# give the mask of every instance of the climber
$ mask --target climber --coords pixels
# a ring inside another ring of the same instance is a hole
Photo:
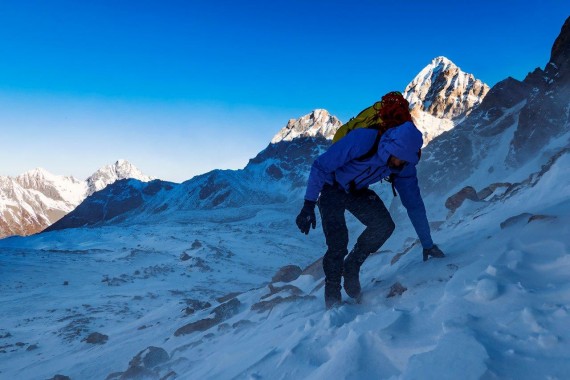
[[[295,222],[303,234],[308,234],[310,229],[316,227],[315,205],[319,207],[323,230],[328,248],[323,258],[323,267],[325,274],[325,302],[327,310],[341,303],[341,278],[344,277],[344,289],[348,296],[359,299],[361,294],[359,275],[362,264],[370,254],[377,251],[393,233],[395,225],[383,202],[369,186],[384,179],[391,181],[400,196],[423,247],[423,259],[445,257],[444,253],[433,243],[423,201],[419,190],[416,169],[421,154],[422,136],[412,121],[408,103],[399,92],[392,92],[385,95],[379,103],[374,123],[343,132],[345,136],[341,138],[315,160],[310,171],[304,204]],[[358,238],[354,248],[348,253],[348,232],[344,215],[346,209],[367,227]]]

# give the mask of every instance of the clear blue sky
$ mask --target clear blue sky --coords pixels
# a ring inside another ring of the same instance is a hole
[[[528,72],[547,63],[552,45],[570,11],[570,1],[385,1],[313,1],[307,0],[241,1],[50,1],[2,0],[0,10],[0,175],[15,175],[38,166],[58,174],[72,174],[83,179],[99,167],[123,157],[150,175],[179,182],[214,168],[241,168],[292,118],[297,118],[317,108],[325,108],[344,121],[391,89],[403,90],[416,74],[436,56],[443,55],[491,86],[510,75],[522,80]]]

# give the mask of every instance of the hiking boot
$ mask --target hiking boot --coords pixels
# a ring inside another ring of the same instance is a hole
[[[444,258],[445,254],[434,244],[432,248],[423,250],[423,261],[427,261],[430,256],[436,258]]]
[[[341,287],[340,283],[325,281],[325,304],[327,310],[341,304],[342,299],[341,294]]]
[[[361,287],[359,279],[360,264],[353,260],[348,259],[344,263],[344,268],[343,272],[344,282],[344,287],[345,291],[349,297],[357,299],[361,296]]]

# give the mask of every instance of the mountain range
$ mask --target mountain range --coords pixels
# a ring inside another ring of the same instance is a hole
[[[268,146],[255,157],[241,170],[216,170],[193,178],[179,185],[158,181],[142,184],[135,181],[120,181],[88,199],[71,214],[49,227],[46,231],[89,225],[96,225],[130,211],[137,210],[139,214],[169,214],[178,210],[185,210],[238,207],[250,204],[272,204],[298,200],[303,191],[312,161],[330,146],[333,135],[343,123],[324,109],[318,109],[305,116],[289,120],[286,126],[276,133]],[[488,87],[471,75],[463,72],[449,60],[443,57],[437,57],[407,87],[405,95],[410,100],[413,114],[423,124],[418,124],[427,143],[470,113],[485,97]],[[102,200],[119,199],[112,202]],[[443,122],[447,128],[441,127]]]
[[[50,226],[49,230],[103,222],[140,206],[154,213],[165,211],[174,207],[184,209],[226,207],[234,207],[245,204],[283,202],[305,185],[311,162],[330,145],[330,141],[342,122],[326,110],[316,109],[309,114],[289,121],[273,138],[267,148],[254,157],[242,171],[218,170],[193,178],[179,186],[172,183],[152,182],[150,190],[145,190],[146,184],[121,181],[104,193],[90,196],[118,180],[134,178],[146,183],[152,180],[128,162],[121,160],[96,172],[84,182],[71,177],[55,176],[42,169],[37,169],[14,178],[0,177],[0,191],[4,195],[0,204],[2,219],[0,226],[0,237],[14,235],[27,235],[39,232]],[[410,101],[412,114],[417,125],[424,135],[424,144],[428,144],[433,138],[450,129],[478,106],[488,91],[488,87],[470,74],[462,72],[455,64],[445,57],[437,57],[419,73],[406,88],[404,95]],[[87,202],[66,219],[54,226],[50,227],[81,204],[86,198]],[[156,196],[158,188],[165,189],[164,199]],[[102,202],[102,199],[119,199],[109,202]]]
[[[41,231],[66,215],[77,207],[84,199],[120,179],[129,178],[135,178],[141,181],[149,181],[153,179],[145,175],[130,163],[124,160],[118,160],[114,164],[106,166],[98,170],[84,181],[79,180],[72,176],[61,176],[52,174],[40,167],[22,174],[16,177],[0,176],[0,238],[12,235],[30,235]]]

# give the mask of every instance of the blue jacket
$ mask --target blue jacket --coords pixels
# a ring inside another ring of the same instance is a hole
[[[354,130],[333,145],[315,160],[312,166],[308,182],[305,199],[312,201],[316,201],[325,183],[332,185],[337,184],[348,192],[351,188],[351,182],[356,189],[362,189],[387,177],[391,174],[395,174],[394,184],[408,213],[410,219],[424,248],[431,248],[433,244],[424,204],[420,193],[415,167],[419,160],[418,152],[422,145],[423,141],[421,134],[412,122],[407,122],[397,127],[390,129],[383,134],[380,140],[377,153],[367,160],[356,160],[371,149],[378,133],[376,130],[363,128]],[[402,170],[392,169],[387,165],[390,154],[409,163]]]

